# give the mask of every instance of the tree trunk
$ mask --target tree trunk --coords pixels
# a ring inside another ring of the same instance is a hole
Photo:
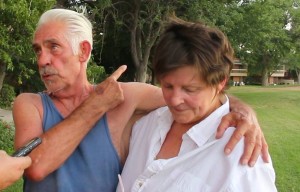
[[[136,78],[136,81],[139,82],[146,82],[147,78],[147,65],[145,63],[141,63],[141,64],[137,66],[136,75],[135,74]]]
[[[268,86],[269,84],[269,78],[268,80],[269,76],[268,71],[265,69],[264,68],[262,75],[262,86]]]
[[[134,3],[133,10],[131,14],[132,16],[132,20],[130,29],[131,37],[131,51],[133,62],[136,68],[135,79],[138,82],[145,82],[149,80],[147,72],[148,63],[151,51],[151,49],[156,41],[159,35],[162,28],[163,22],[168,14],[163,12],[159,9],[157,2],[154,2],[147,6],[154,8],[146,11],[149,17],[144,21],[142,16],[144,11],[141,10],[141,6],[142,0],[135,0]],[[157,21],[157,15],[161,15],[160,17],[161,21]]]
[[[297,82],[299,86],[300,84],[300,69],[296,68],[295,67],[296,78],[297,76]]]
[[[2,63],[0,63],[0,92],[2,89],[4,80],[6,73],[6,64]]]

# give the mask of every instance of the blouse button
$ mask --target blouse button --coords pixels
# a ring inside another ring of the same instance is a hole
[[[141,180],[138,184],[140,188],[141,186],[142,188],[143,183]]]

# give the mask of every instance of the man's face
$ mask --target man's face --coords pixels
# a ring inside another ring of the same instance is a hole
[[[78,55],[74,55],[70,44],[67,40],[66,36],[67,36],[65,23],[59,22],[50,22],[40,26],[37,30],[34,36],[33,43],[33,48],[36,54],[38,66],[41,78],[49,92],[53,92],[65,89],[74,84],[77,79],[80,72],[81,67]]]

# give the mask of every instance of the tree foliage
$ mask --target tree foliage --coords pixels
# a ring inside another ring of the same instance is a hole
[[[8,154],[12,154],[14,150],[14,135],[15,131],[14,130],[14,126],[11,124],[4,121],[0,119],[0,148],[1,150],[5,150]]]
[[[290,23],[291,27],[289,31],[289,34],[292,42],[293,42],[289,53],[286,59],[285,60],[285,64],[295,71],[297,78],[298,83],[300,84],[300,8],[300,4],[295,3],[293,8],[291,9],[290,14]]]
[[[249,69],[252,74],[264,77],[263,85],[267,85],[267,79],[278,66],[283,63],[291,63],[292,69],[299,69],[298,58],[300,49],[299,42],[299,13],[294,0],[294,9],[292,9],[293,0],[218,0],[214,1],[206,0],[126,0],[103,0],[99,1],[77,0],[0,0],[0,14],[1,18],[0,33],[0,89],[6,71],[6,82],[21,89],[16,92],[40,90],[42,85],[36,70],[35,58],[31,49],[31,38],[37,21],[41,13],[53,6],[71,9],[85,13],[94,25],[94,40],[93,59],[91,63],[104,66],[105,70],[98,67],[93,64],[89,65],[90,78],[95,79],[98,72],[103,74],[99,76],[105,77],[105,71],[110,73],[123,63],[128,65],[127,71],[121,78],[125,81],[140,81],[145,82],[151,75],[151,56],[157,40],[169,16],[175,15],[180,18],[193,21],[201,20],[209,25],[218,27],[227,34],[236,52],[236,56],[249,65]],[[285,27],[288,22],[292,22],[292,29],[287,31]],[[290,56],[286,57],[288,51]]]
[[[25,0],[0,0],[0,18],[1,16],[0,25],[0,88],[2,87],[4,79],[7,73],[6,82],[16,87],[27,89],[33,89],[35,84],[31,83],[31,87],[26,87],[25,82],[35,76],[36,66],[34,57],[31,47],[31,40],[38,18],[44,10],[49,9],[53,5],[54,1],[48,0],[39,1]]]
[[[127,39],[131,38],[126,44],[130,43],[131,58],[136,70],[135,80],[145,82],[147,69],[151,66],[151,52],[159,35],[163,28],[163,24],[167,21],[168,17],[173,14],[181,18],[195,21],[200,20],[210,25],[217,26],[228,35],[236,51],[237,55],[245,62],[249,64],[250,70],[263,77],[262,85],[267,85],[269,76],[277,69],[290,46],[290,41],[285,28],[288,21],[288,12],[292,4],[291,0],[278,0],[274,1],[268,0],[244,1],[224,0],[215,1],[203,0],[194,1],[184,0],[162,1],[140,0],[133,0],[129,1],[115,1],[110,8],[113,7],[115,11],[114,20],[118,27],[119,31],[125,32]],[[123,33],[112,33],[116,36]]]
[[[101,44],[94,43],[96,47],[104,48],[97,51],[95,58],[102,58],[104,62],[103,65],[114,66],[125,63],[134,68],[135,76],[130,80],[133,80],[145,82],[147,78],[147,72],[151,71],[151,52],[163,28],[163,26],[170,16],[175,15],[178,17],[193,20],[203,20],[215,25],[218,24],[224,24],[228,21],[220,21],[221,18],[226,18],[226,12],[223,11],[226,4],[233,1],[220,1],[212,2],[208,0],[197,1],[183,0],[160,0],[156,1],[148,0],[132,0],[126,1],[116,0],[111,2],[111,4],[107,3],[105,8],[101,11],[96,13],[101,16],[94,20],[95,22],[104,20],[101,24],[101,29],[104,33],[100,39],[105,39],[99,43]],[[231,27],[223,25],[222,28]],[[95,3],[95,8],[99,5]],[[104,32],[109,30],[109,33]]]
[[[288,20],[288,12],[291,7],[292,3],[290,0],[258,0],[254,1],[244,1],[238,4],[235,9],[241,17],[239,17],[239,21],[233,28],[230,35],[234,39],[237,55],[241,60],[247,63],[252,74],[256,74],[262,77],[262,85],[267,86],[268,84],[268,79],[271,75],[280,65],[290,47],[290,41],[286,27]]]

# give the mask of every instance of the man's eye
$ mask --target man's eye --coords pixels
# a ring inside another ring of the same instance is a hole
[[[36,55],[40,55],[41,51],[40,49],[36,48],[33,49],[33,50]]]
[[[56,44],[52,44],[51,47],[52,50],[56,50],[60,47]]]

